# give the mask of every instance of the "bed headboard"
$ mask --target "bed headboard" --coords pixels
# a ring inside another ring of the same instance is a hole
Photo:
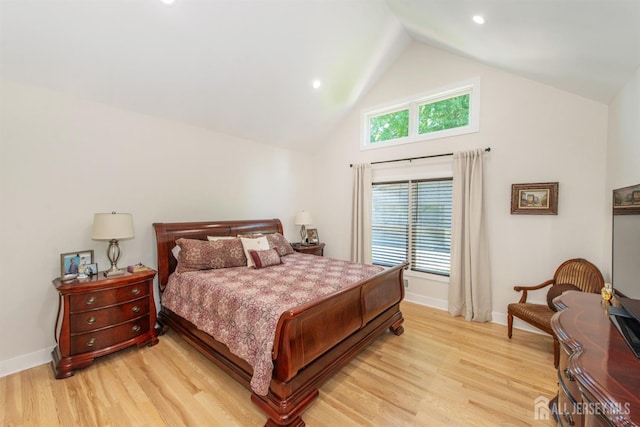
[[[161,291],[165,289],[169,276],[175,269],[177,265],[177,261],[171,252],[177,239],[183,238],[207,240],[207,236],[235,236],[242,234],[262,233],[266,234],[275,233],[283,233],[282,225],[279,219],[269,219],[265,220],[249,220],[169,223],[154,223],[153,226],[155,230],[157,243],[157,259],[159,286]]]

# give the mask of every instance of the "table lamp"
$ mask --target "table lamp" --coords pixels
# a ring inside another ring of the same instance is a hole
[[[301,244],[304,245],[307,243],[307,236],[306,225],[309,225],[313,223],[312,215],[308,212],[303,210],[296,214],[294,220],[295,224],[301,226],[300,232],[301,240]]]
[[[98,213],[94,214],[92,240],[101,240],[110,242],[107,252],[107,256],[111,263],[111,268],[104,273],[106,277],[124,274],[124,270],[117,269],[117,261],[120,255],[120,250],[118,240],[129,239],[134,238],[134,232],[132,215],[128,213],[120,213],[113,212],[109,213]]]

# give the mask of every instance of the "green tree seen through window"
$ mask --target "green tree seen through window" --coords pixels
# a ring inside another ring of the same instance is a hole
[[[409,109],[398,111],[370,118],[370,142],[374,143],[398,138],[407,137],[409,133]]]
[[[469,94],[463,95],[419,106],[419,124],[418,133],[421,134],[466,126],[469,124]]]

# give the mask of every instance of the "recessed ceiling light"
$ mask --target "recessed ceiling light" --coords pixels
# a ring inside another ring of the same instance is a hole
[[[174,0],[159,0],[163,3],[167,5],[171,5],[176,1]]]
[[[312,86],[314,89],[318,89],[320,88],[322,84],[320,80],[317,79],[312,82]]]
[[[483,16],[479,15],[474,15],[473,18],[472,18],[475,23],[480,24],[480,25],[485,23],[485,20]]]

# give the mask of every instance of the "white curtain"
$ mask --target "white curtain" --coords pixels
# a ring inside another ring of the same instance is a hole
[[[353,174],[352,225],[351,248],[351,261],[362,263],[372,263],[371,246],[371,193],[372,177],[370,164],[356,164],[352,166]]]
[[[482,322],[491,320],[491,293],[490,270],[483,200],[483,184],[484,150],[478,150],[455,153],[453,163],[453,207],[451,253],[451,263],[448,304],[450,315],[457,316],[463,315],[466,320]]]

